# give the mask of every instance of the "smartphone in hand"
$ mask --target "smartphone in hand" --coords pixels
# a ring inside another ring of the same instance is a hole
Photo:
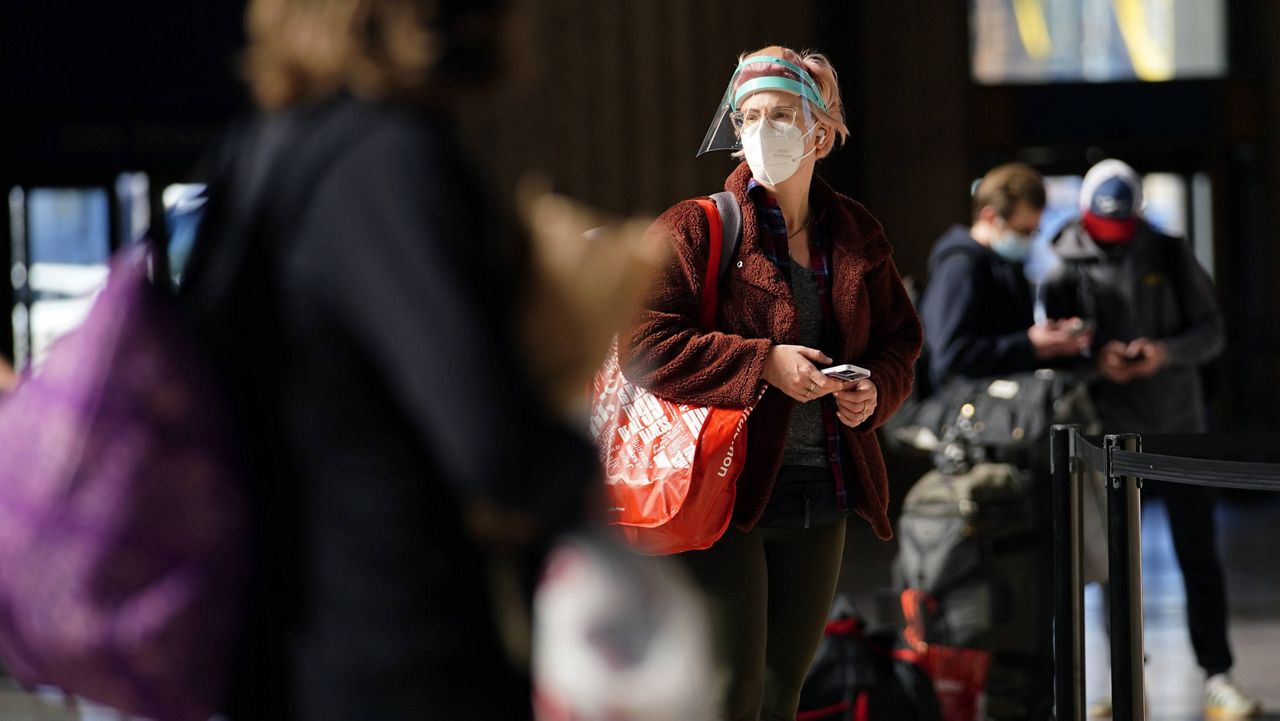
[[[871,372],[864,368],[851,364],[843,364],[822,369],[821,372],[829,377],[844,381],[855,381],[865,379],[871,377]]]
[[[1084,320],[1076,318],[1072,323],[1068,324],[1067,329],[1071,335],[1076,336],[1095,331],[1095,323],[1090,320]]]
[[[1145,352],[1140,352],[1132,354],[1124,353],[1121,357],[1122,362],[1126,365],[1135,365],[1145,360],[1146,356]]]

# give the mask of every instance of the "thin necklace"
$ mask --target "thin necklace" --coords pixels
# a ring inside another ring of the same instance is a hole
[[[812,213],[806,220],[805,223],[801,225],[798,229],[788,235],[787,238],[789,240],[794,237],[807,228],[812,217]]]

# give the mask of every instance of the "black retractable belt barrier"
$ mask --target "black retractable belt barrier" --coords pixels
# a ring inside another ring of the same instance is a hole
[[[1104,446],[1108,453],[1106,480],[1108,520],[1109,612],[1111,635],[1113,721],[1141,721],[1145,720],[1143,682],[1143,633],[1140,540],[1140,481],[1137,477],[1118,474],[1115,465],[1116,451],[1138,452],[1141,448],[1141,437],[1134,435],[1107,435]]]
[[[1263,463],[1211,460],[1126,452],[1115,452],[1112,458],[1113,469],[1118,473],[1138,476],[1150,480],[1211,487],[1267,491],[1280,491],[1280,465]]]
[[[1266,433],[1172,435],[1108,435],[1100,439],[1082,435],[1078,426],[1054,426],[1051,439],[1054,503],[1054,610],[1055,714],[1057,721],[1083,721],[1083,613],[1081,511],[1083,472],[1101,472],[1106,480],[1110,602],[1113,717],[1114,721],[1140,721],[1145,718],[1143,675],[1141,569],[1140,558],[1140,490],[1143,480],[1204,486],[1280,492],[1280,463],[1220,460],[1225,457],[1275,457],[1280,450],[1280,434]],[[1188,458],[1180,454],[1197,454],[1211,458]]]

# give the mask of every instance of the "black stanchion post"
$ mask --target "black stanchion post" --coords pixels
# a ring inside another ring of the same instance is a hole
[[[1054,619],[1055,721],[1083,721],[1084,704],[1082,611],[1083,601],[1081,578],[1080,487],[1074,450],[1080,426],[1054,425],[1051,436],[1051,463],[1053,506]]]
[[[1141,437],[1137,435],[1109,435],[1104,439],[1107,458],[1108,521],[1111,646],[1113,721],[1142,721],[1145,717],[1145,698],[1143,676],[1141,564],[1140,559],[1140,481],[1137,477],[1116,475],[1113,466],[1113,453],[1117,450],[1137,452],[1141,451]]]

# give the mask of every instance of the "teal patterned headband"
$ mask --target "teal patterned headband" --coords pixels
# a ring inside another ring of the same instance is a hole
[[[742,98],[751,93],[761,90],[782,90],[808,99],[824,111],[828,110],[815,82],[808,72],[801,67],[784,59],[773,56],[761,55],[748,58],[741,62],[735,71],[735,75],[748,65],[766,63],[779,65],[797,74],[800,80],[776,76],[770,76],[755,78],[742,84],[734,93],[733,106],[736,111]]]

